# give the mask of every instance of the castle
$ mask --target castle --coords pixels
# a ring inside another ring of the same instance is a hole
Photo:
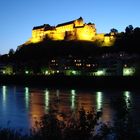
[[[37,43],[43,41],[44,39],[55,40],[69,40],[67,41],[73,40],[84,41],[88,41],[95,42],[99,44],[99,46],[110,46],[114,43],[115,39],[113,32],[112,34],[104,35],[106,34],[97,34],[96,31],[95,24],[89,23],[88,24],[84,23],[83,18],[81,17],[77,19],[72,21],[60,24],[59,24],[56,26],[50,26],[49,24],[45,24],[41,26],[34,27],[32,31],[32,37],[25,43],[26,45],[32,43]]]

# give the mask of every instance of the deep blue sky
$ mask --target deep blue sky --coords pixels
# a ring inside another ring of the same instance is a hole
[[[81,16],[84,18],[85,22],[92,22],[96,24],[97,32],[100,33],[108,33],[111,28],[115,28],[120,31],[124,31],[125,27],[131,24],[135,27],[140,26],[140,0],[0,0],[0,54],[8,53],[9,49],[12,48],[16,51],[17,46],[21,45],[31,37],[31,31],[34,26],[38,26],[44,24],[57,25],[57,24],[73,20],[78,18]]]

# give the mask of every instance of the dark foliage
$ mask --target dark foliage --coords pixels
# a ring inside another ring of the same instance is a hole
[[[1,129],[0,132],[0,139],[7,140],[46,140],[72,140],[86,140],[93,139],[99,140],[105,138],[106,136],[109,132],[109,127],[105,124],[100,122],[100,123],[98,121],[102,114],[102,112],[101,111],[97,112],[95,112],[94,108],[90,108],[92,109],[88,112],[85,111],[83,107],[79,110],[79,114],[77,118],[69,117],[67,119],[67,115],[59,114],[55,111],[51,110],[50,113],[43,116],[40,121],[35,121],[36,127],[31,131],[30,135],[26,135],[24,136],[20,133],[10,129]],[[98,126],[99,128],[99,124],[100,126],[98,134],[94,129]],[[64,119],[59,120],[58,115],[62,117]]]
[[[109,140],[139,140],[140,136],[137,130],[133,127],[133,123],[130,111],[131,109],[131,103],[129,99],[130,98],[122,97],[124,98],[119,98],[112,101],[112,108],[113,106],[115,113],[116,111],[116,116],[114,120],[114,124],[113,126],[108,123],[104,123],[99,120],[99,119],[102,115],[102,108],[101,110],[96,112],[97,111],[93,108],[87,112],[85,111],[83,107],[76,114],[78,115],[70,116],[69,116],[63,113],[61,113],[56,110],[51,109],[48,114],[44,115],[40,120],[35,122],[35,128],[31,129],[30,134],[31,135],[22,135],[21,132],[16,131],[11,129],[0,129],[0,139],[5,140],[57,140]]]
[[[117,139],[118,140],[138,140],[140,139],[140,135],[137,129],[137,128],[134,127],[133,118],[132,119],[131,109],[132,107],[131,102],[129,98],[130,97],[124,96],[119,98],[118,98],[113,101],[112,104],[115,111],[116,112],[114,120],[114,127],[113,131],[115,132]]]

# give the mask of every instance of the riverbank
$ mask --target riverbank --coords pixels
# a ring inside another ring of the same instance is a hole
[[[106,88],[110,89],[114,88],[125,89],[133,89],[137,88],[139,89],[140,87],[138,83],[140,83],[140,77],[130,77],[108,76],[99,77],[83,76],[60,76],[56,75],[54,76],[32,75],[0,75],[0,84],[7,85],[18,85],[35,86],[39,86],[54,87],[79,88],[96,88],[100,89]]]

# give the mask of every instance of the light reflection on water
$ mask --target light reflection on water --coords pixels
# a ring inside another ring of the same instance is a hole
[[[2,86],[2,90],[3,100],[3,106],[7,105],[6,104],[6,100],[7,88],[6,86]]]
[[[72,89],[68,90],[53,89],[37,88],[21,87],[17,87],[1,86],[0,89],[0,126],[5,127],[7,126],[7,122],[10,120],[11,121],[11,125],[10,126],[14,128],[18,128],[29,129],[30,127],[34,127],[35,121],[36,120],[38,119],[46,113],[48,113],[51,108],[55,108],[58,112],[62,112],[67,114],[71,112],[75,113],[79,111],[82,106],[86,111],[90,111],[92,106],[93,107],[97,110],[99,110],[103,109],[103,121],[111,121],[112,117],[112,110],[110,104],[110,100],[111,102],[112,98],[116,98],[125,95],[126,102],[128,105],[128,99],[131,101],[133,97],[133,104],[135,99],[140,99],[140,95],[138,94],[132,94],[132,92],[128,91],[118,91],[120,92],[112,91],[107,91],[109,92],[101,91],[94,91],[90,90],[85,91]],[[135,112],[137,111],[136,109]]]
[[[45,95],[45,109],[47,113],[49,110],[49,92],[46,88]]]
[[[75,110],[75,100],[76,96],[75,98],[76,94],[76,91],[75,90],[71,90],[71,109],[74,110]]]
[[[27,110],[29,107],[29,101],[30,103],[29,98],[29,88],[27,87],[25,87],[25,103]]]
[[[102,97],[103,99],[102,94],[104,93],[100,92],[96,92],[97,96],[96,98],[97,102],[97,110],[101,111],[100,110],[102,109],[103,100]]]
[[[131,95],[131,92],[129,91],[124,91],[124,95],[127,107],[130,108]]]

